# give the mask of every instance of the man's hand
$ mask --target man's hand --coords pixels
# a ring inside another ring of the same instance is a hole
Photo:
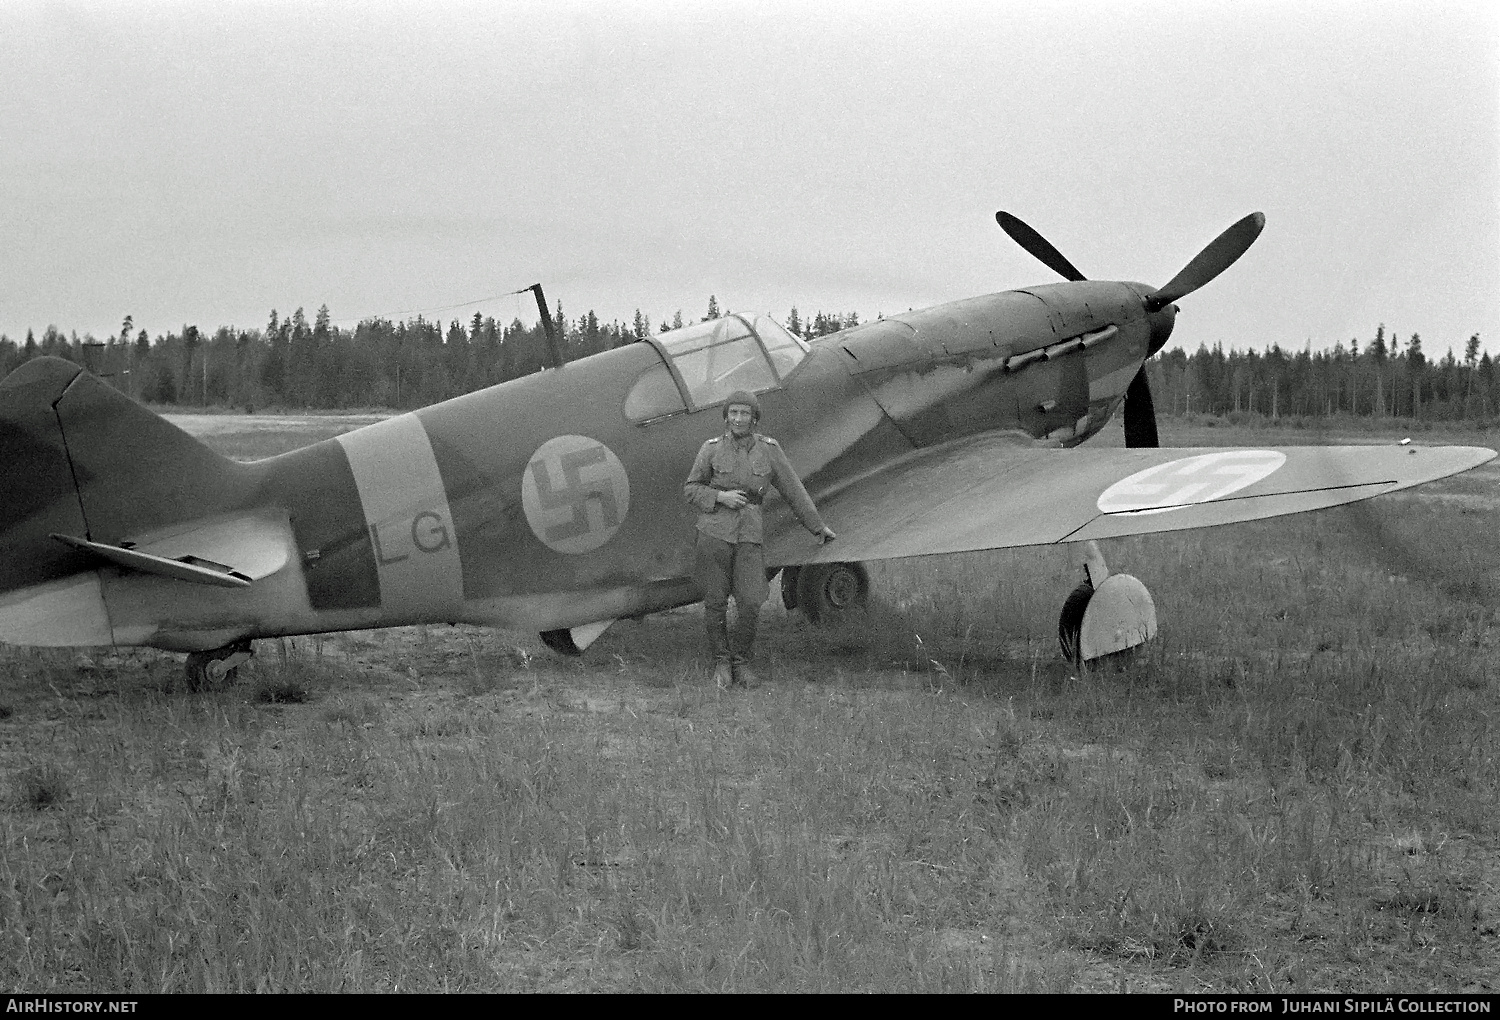
[[[818,544],[821,545],[834,541],[837,537],[830,527],[824,526],[816,536]]]
[[[737,490],[722,490],[716,491],[715,496],[717,502],[732,510],[740,510],[748,504],[748,498],[744,491],[736,489]]]

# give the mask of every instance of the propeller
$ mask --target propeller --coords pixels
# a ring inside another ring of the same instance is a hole
[[[1235,262],[1259,236],[1265,224],[1264,213],[1256,212],[1241,219],[1223,232],[1197,255],[1166,285],[1147,297],[1146,308],[1148,312],[1154,312],[1205,285]]]
[[[1079,282],[1087,279],[1063,255],[1035,230],[1018,218],[1004,211],[996,212],[997,223],[1019,246],[1069,281]]]
[[[1176,311],[1174,302],[1206,285],[1236,261],[1255,241],[1264,227],[1265,216],[1256,211],[1236,222],[1212,241],[1165,285],[1144,297],[1144,307],[1148,314],[1165,313],[1160,319],[1153,319],[1148,357],[1155,354],[1167,341]],[[1123,413],[1126,446],[1132,448],[1156,448],[1159,442],[1154,406],[1145,367],[1143,363],[1126,390]],[[1079,282],[1087,279],[1054,246],[1028,225],[1010,213],[1000,211],[996,213],[997,223],[1019,246],[1069,281]]]
[[[1143,363],[1126,390],[1123,411],[1123,420],[1126,448],[1156,448],[1160,446],[1154,408],[1154,404],[1145,368]]]

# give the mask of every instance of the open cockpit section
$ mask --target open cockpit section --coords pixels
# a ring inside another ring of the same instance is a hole
[[[733,314],[646,338],[661,355],[664,362],[644,372],[626,397],[624,412],[629,420],[640,423],[721,404],[734,390],[746,390],[757,393],[778,388],[808,354],[808,346],[766,314]]]

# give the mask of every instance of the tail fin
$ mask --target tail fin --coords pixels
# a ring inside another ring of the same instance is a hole
[[[255,486],[249,472],[68,361],[47,357],[26,363],[0,382],[0,593],[57,579],[94,565],[86,553],[48,537],[61,534],[107,543],[244,504]]]
[[[46,538],[49,532],[86,530],[72,470],[54,406],[81,369],[58,358],[40,358],[24,364],[0,382],[0,592],[10,591],[67,575],[84,568],[86,561],[82,555]]]

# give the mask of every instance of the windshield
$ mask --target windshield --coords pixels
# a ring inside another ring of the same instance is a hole
[[[653,338],[675,367],[694,410],[721,402],[737,389],[758,392],[774,388],[792,371],[807,353],[806,346],[767,315],[729,316],[669,331]]]
[[[808,351],[807,345],[768,315],[753,314],[747,317],[750,325],[760,338],[779,377],[783,379],[799,364]]]

